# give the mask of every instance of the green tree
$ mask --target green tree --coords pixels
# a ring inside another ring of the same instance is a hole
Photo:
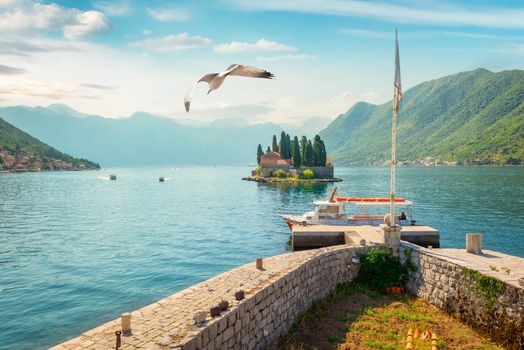
[[[322,151],[322,147],[320,141],[320,136],[316,135],[313,142],[313,153],[312,166],[321,166]]]
[[[306,136],[302,136],[300,143],[300,147],[301,159],[302,160],[301,165],[306,165],[306,154],[307,138]]]
[[[286,137],[286,135],[284,131],[282,131],[281,134],[280,138],[279,147],[280,151],[281,159],[288,159],[287,154],[288,156]]]
[[[270,152],[271,150],[269,146],[268,145],[266,152]]]
[[[321,145],[322,149],[321,156],[321,166],[326,166],[327,160],[327,154],[325,145],[323,140],[320,140]]]
[[[314,157],[314,153],[313,146],[311,140],[308,140],[307,145],[306,143],[305,155],[303,163],[307,166],[313,166]]]
[[[277,143],[277,140],[276,135],[273,135],[272,146],[272,151],[277,152],[278,154],[279,150],[279,147]]]
[[[302,163],[302,159],[300,149],[299,141],[297,136],[295,136],[293,142],[292,151],[292,159],[293,165],[297,168],[299,168],[300,167]]]
[[[292,148],[291,139],[289,134],[286,134],[286,159],[291,159],[292,157]]]
[[[262,149],[261,144],[259,144],[257,150],[257,164],[261,165],[260,164],[261,158],[263,154],[263,150]]]

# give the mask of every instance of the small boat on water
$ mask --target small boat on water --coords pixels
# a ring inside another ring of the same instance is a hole
[[[311,211],[305,213],[301,215],[281,215],[291,230],[294,225],[310,226],[315,225],[352,226],[368,225],[377,226],[383,223],[385,218],[389,211],[390,202],[389,198],[348,197],[338,197],[336,187],[329,200],[320,200],[314,202],[315,208]],[[397,223],[404,226],[410,225],[415,226],[417,221],[413,219],[411,207],[413,203],[403,198],[395,198],[395,206],[402,213],[397,218]]]
[[[109,179],[114,181],[117,180],[117,175],[115,174],[111,174],[109,177]]]
[[[165,179],[162,175],[159,179],[159,182],[165,182]]]

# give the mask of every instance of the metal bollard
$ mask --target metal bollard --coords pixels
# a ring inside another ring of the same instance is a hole
[[[121,331],[117,331],[115,332],[116,338],[116,345],[115,349],[118,350],[120,349],[121,345]]]

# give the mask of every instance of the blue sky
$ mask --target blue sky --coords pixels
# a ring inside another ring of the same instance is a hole
[[[481,67],[495,71],[524,68],[524,4],[520,1],[466,1],[406,0],[400,1],[282,0],[152,1],[124,0],[68,1],[0,0],[0,29],[3,33],[0,44],[0,105],[47,105],[53,103],[65,103],[83,112],[113,117],[127,116],[138,110],[179,118],[202,120],[232,116],[242,116],[254,122],[270,121],[300,123],[311,117],[334,118],[359,100],[380,104],[392,98],[394,31],[398,28],[404,90],[426,80]],[[272,81],[229,77],[221,89],[206,96],[207,87],[201,85],[195,91],[191,114],[185,115],[182,102],[186,89],[203,74],[223,70],[231,63],[249,64],[266,69],[278,77]]]

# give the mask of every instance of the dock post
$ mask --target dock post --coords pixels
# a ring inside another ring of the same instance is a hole
[[[400,240],[402,227],[399,225],[390,226],[386,224],[379,225],[382,230],[384,235],[384,243],[386,247],[391,249],[393,256],[398,257],[399,255]]]
[[[256,268],[260,270],[263,269],[263,259],[261,258],[257,258],[256,261]]]
[[[123,313],[121,316],[121,327],[122,333],[126,335],[131,333],[131,313]]]
[[[466,235],[466,249],[467,253],[470,253],[478,255],[482,253],[482,234],[479,234],[469,233],[467,234]]]

